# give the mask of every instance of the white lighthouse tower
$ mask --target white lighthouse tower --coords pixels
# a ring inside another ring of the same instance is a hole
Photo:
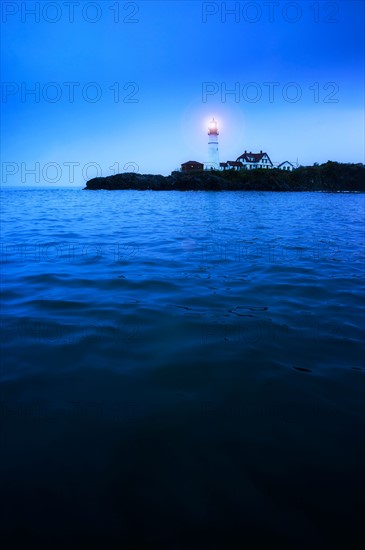
[[[209,124],[208,133],[208,161],[205,167],[207,169],[212,169],[219,170],[220,168],[219,160],[218,139],[219,132],[218,131],[217,123],[214,118],[213,118]]]

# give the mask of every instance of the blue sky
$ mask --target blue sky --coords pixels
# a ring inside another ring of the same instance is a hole
[[[212,115],[218,120],[220,131],[220,161],[236,159],[244,150],[266,151],[274,163],[288,160],[305,165],[332,160],[343,162],[364,162],[364,1],[234,2],[158,1],[121,2],[114,1],[80,2],[2,2],[2,181],[6,184],[83,185],[86,178],[127,170],[168,174],[186,160],[207,161],[207,123]]]

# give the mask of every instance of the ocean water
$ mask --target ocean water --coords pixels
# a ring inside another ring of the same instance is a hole
[[[224,192],[83,191],[79,189],[4,189],[1,193],[2,355],[1,378],[1,530],[6,541],[24,541],[75,547],[203,549],[208,548],[260,548],[271,543],[286,548],[360,548],[364,481],[364,249],[364,194]]]

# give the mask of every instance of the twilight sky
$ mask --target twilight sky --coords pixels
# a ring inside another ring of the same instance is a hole
[[[212,115],[219,121],[220,161],[234,160],[244,151],[266,151],[275,164],[287,160],[305,165],[332,160],[343,162],[364,162],[364,4],[363,0],[282,2],[278,1],[236,2],[162,1],[68,1],[16,2],[3,0],[2,5],[2,182],[7,185],[81,185],[91,177],[125,171],[168,174],[186,160],[207,161],[207,124]]]

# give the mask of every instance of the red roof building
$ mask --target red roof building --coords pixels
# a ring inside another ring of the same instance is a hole
[[[188,161],[182,164],[181,165],[181,171],[185,172],[188,171],[199,171],[204,169],[204,164],[196,161]]]

